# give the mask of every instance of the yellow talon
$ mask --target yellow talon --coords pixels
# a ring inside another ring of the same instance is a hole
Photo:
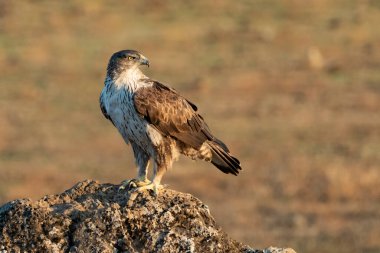
[[[139,188],[134,189],[134,191],[151,190],[153,191],[156,196],[158,195],[158,191],[164,187],[162,185],[158,185],[152,182],[151,183],[143,186],[137,187]]]
[[[122,190],[129,190],[138,188],[143,187],[147,185],[152,184],[150,183],[152,182],[147,179],[142,179],[144,180],[138,179],[132,179],[130,180],[126,180],[122,182],[120,188],[119,186],[119,191]]]

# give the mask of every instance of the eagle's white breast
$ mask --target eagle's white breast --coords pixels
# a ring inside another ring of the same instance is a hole
[[[142,117],[135,110],[133,99],[133,94],[140,88],[152,86],[152,84],[143,80],[148,78],[137,69],[131,69],[123,73],[115,80],[107,76],[105,82],[105,86],[100,95],[107,113],[110,117],[126,143],[132,142],[136,144],[146,152],[152,156],[154,151],[154,146],[158,146],[162,141],[162,134],[153,127]]]

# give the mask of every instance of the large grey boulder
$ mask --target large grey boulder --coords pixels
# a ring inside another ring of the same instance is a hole
[[[232,239],[217,226],[206,205],[192,195],[168,189],[161,190],[158,196],[149,190],[141,191],[135,191],[119,190],[119,185],[105,184],[100,184],[94,181],[87,180],[60,194],[47,196],[35,202],[28,199],[17,199],[0,207],[0,252],[126,252],[273,252],[295,252],[291,249],[271,248],[263,250],[253,249]]]

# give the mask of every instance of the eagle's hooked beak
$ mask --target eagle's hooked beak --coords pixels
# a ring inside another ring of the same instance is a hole
[[[140,61],[140,65],[147,65],[149,68],[149,61],[146,57],[142,56],[141,55]]]

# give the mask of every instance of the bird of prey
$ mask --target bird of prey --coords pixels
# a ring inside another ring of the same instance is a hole
[[[198,159],[210,162],[223,172],[237,175],[241,169],[239,160],[231,155],[226,145],[212,134],[202,116],[198,113],[197,106],[182,96],[175,90],[157,81],[150,79],[138,68],[143,65],[149,66],[149,60],[136,50],[123,50],[112,54],[108,64],[104,87],[100,96],[100,106],[103,114],[118,130],[127,144],[131,143],[137,167],[137,178],[123,183],[129,188],[131,184],[138,189],[153,189],[157,194],[163,174],[169,169],[180,154],[184,155],[193,159]],[[153,163],[153,176],[152,181],[147,179],[148,165],[151,159]]]

